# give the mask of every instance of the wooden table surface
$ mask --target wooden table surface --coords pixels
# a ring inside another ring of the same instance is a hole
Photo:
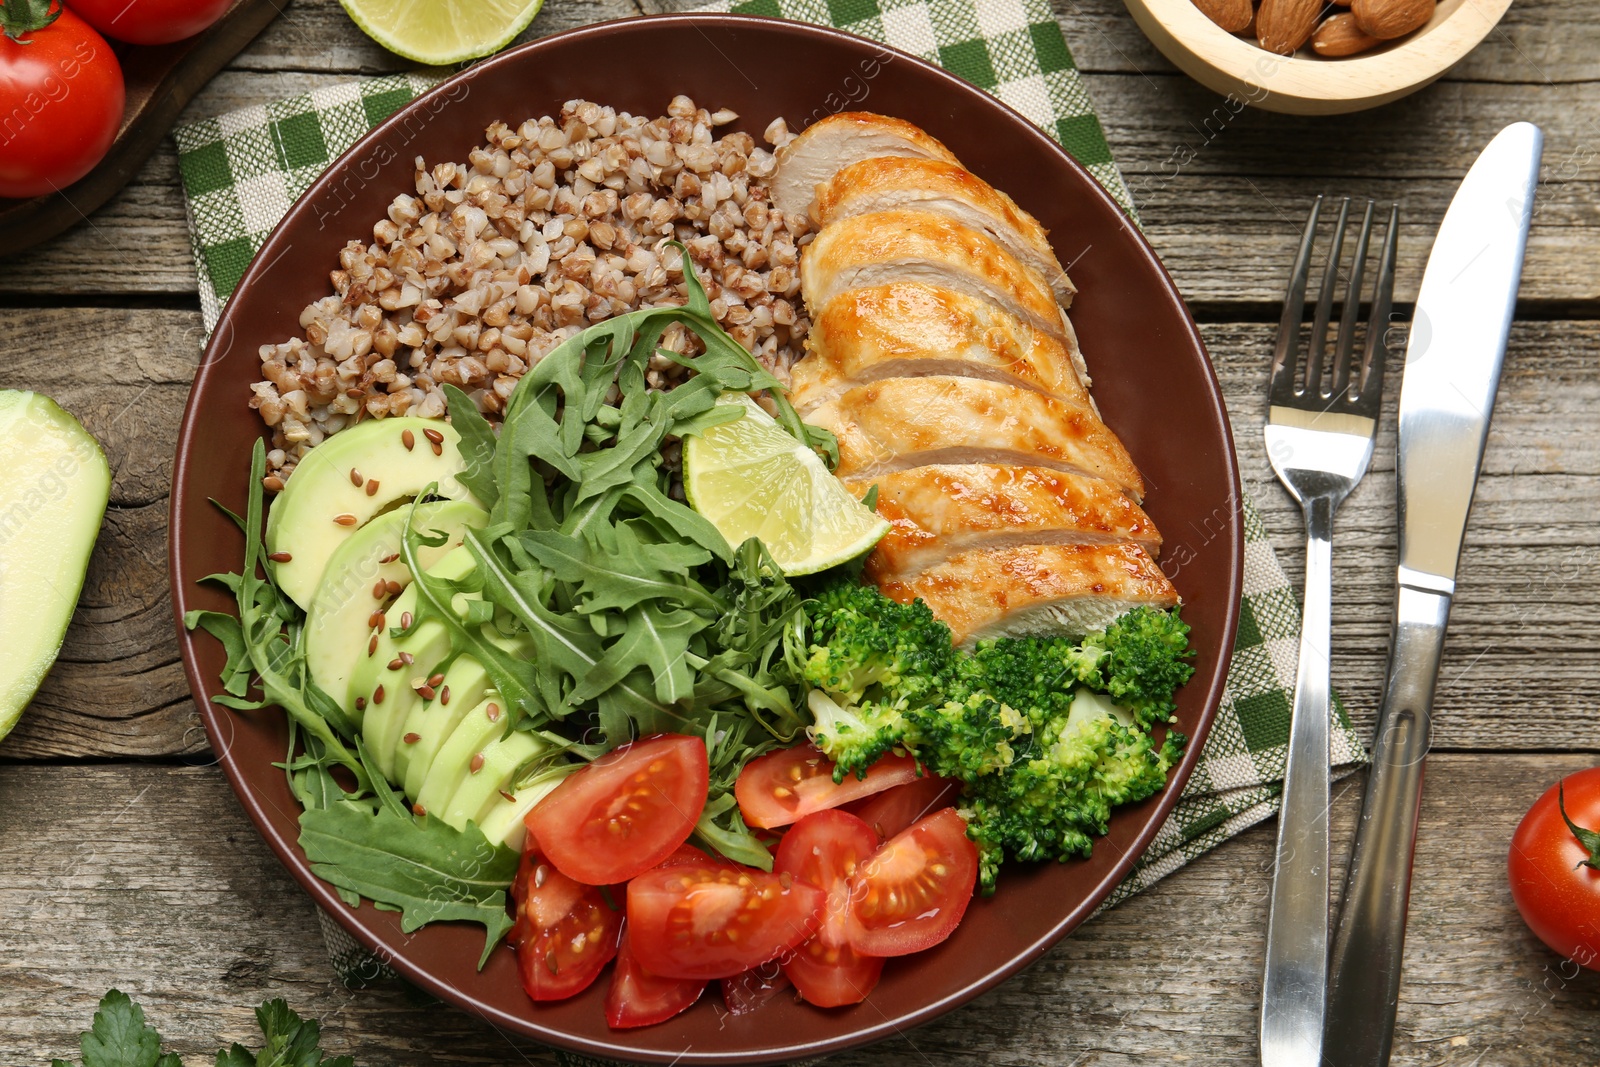
[[[1320,192],[1398,200],[1403,220],[1397,300],[1411,302],[1438,219],[1475,153],[1508,121],[1531,119],[1546,129],[1545,163],[1519,304],[1439,683],[1435,752],[1427,784],[1394,1063],[1435,1065],[1600,1065],[1600,974],[1576,973],[1529,935],[1514,909],[1503,876],[1508,839],[1524,809],[1560,775],[1600,762],[1600,365],[1600,9],[1579,0],[1519,0],[1485,43],[1436,86],[1376,112],[1314,120],[1232,109],[1160,58],[1116,0],[1056,0],[1058,14],[1154,244],[1199,318],[1230,405],[1242,467],[1287,569],[1299,575],[1301,520],[1273,479],[1261,447],[1263,375],[1283,280],[1310,196]],[[115,473],[112,500],[77,616],[57,665],[22,724],[0,747],[0,1061],[24,1066],[71,1054],[100,994],[113,985],[139,998],[177,1051],[198,1056],[253,1033],[252,1007],[272,995],[324,1020],[326,1045],[367,1067],[419,1063],[552,1063],[552,1053],[401,989],[344,990],[331,974],[310,902],[259,841],[211,758],[178,661],[165,568],[167,498],[176,428],[203,339],[174,151],[168,142],[121,195],[76,228],[0,270],[0,321],[9,350],[0,364],[0,386],[44,390],[77,414],[104,444]],[[1273,825],[1248,832],[1066,939],[1037,965],[975,1003],[905,1037],[833,1060],[841,1064],[1252,1064]],[[1371,471],[1339,516],[1333,676],[1369,733],[1385,656],[1395,551],[1393,402]],[[299,0],[193,102],[186,117],[196,119],[362,75],[406,69],[354,28],[335,0]],[[529,37],[638,12],[633,0],[550,0]],[[1337,786],[1335,859],[1341,869],[1360,792],[1360,775]]]

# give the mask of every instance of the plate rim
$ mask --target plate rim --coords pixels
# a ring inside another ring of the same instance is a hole
[[[199,673],[193,636],[182,624],[189,596],[179,580],[182,520],[189,509],[179,491],[195,462],[201,388],[232,349],[231,295],[206,345],[185,406],[177,442],[169,510],[169,583],[186,679],[216,757],[249,819],[286,869],[327,915],[411,983],[491,1024],[581,1054],[637,1063],[766,1064],[821,1056],[878,1042],[939,1017],[1000,984],[1031,964],[1090,917],[1142,857],[1183,794],[1220,708],[1238,628],[1243,581],[1244,524],[1242,487],[1231,426],[1213,363],[1186,301],[1137,224],[1131,225],[1135,246],[1182,308],[1186,339],[1204,356],[1205,395],[1194,398],[1220,416],[1226,464],[1231,565],[1227,573],[1227,599],[1233,606],[1218,637],[1223,659],[1203,699],[1196,727],[1144,825],[1095,887],[1023,951],[948,995],[874,1024],[829,1037],[771,1046],[759,1052],[696,1050],[673,1056],[569,1033],[485,1004],[389,947],[385,936],[367,925],[366,916],[377,914],[368,901],[354,910],[343,903],[332,886],[317,877],[296,842],[277,833],[268,817],[265,800],[252,789],[221,727],[233,713],[210,704],[205,698],[211,682]],[[634,16],[572,28],[504,51],[429,88],[370,130],[327,166],[266,237],[234,289],[235,295],[247,289],[293,245],[280,249],[284,227],[299,207],[337,184],[348,161],[362,155],[423,108],[499,66],[520,61],[521,56],[585,38],[600,38],[643,23],[677,23],[698,28],[768,25],[858,47],[864,42],[944,83],[954,92],[1009,113],[1039,146],[1082,175],[1103,206],[1127,218],[1127,214],[1093,174],[1027,118],[995,96],[910,53],[832,27],[758,15],[723,13],[673,13]]]

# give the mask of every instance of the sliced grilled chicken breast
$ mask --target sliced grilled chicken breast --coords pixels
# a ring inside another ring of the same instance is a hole
[[[987,301],[959,291],[921,283],[905,282],[843,291],[814,312],[806,343],[809,353],[791,367],[791,400],[802,414],[834,398],[852,386],[886,378],[943,375],[974,377],[1022,386],[1077,404],[1087,403],[1086,379],[1081,378],[1075,349]]]
[[[878,486],[877,511],[892,527],[867,559],[867,574],[876,581],[913,574],[957,554],[973,550],[1044,544],[1090,544],[1137,543],[1154,557],[1160,552],[1161,536],[1143,510],[1109,482],[1041,467],[964,464],[923,466],[868,479],[845,482],[858,499],[874,485]]]
[[[935,213],[911,210],[891,210],[842,218],[823,228],[801,255],[802,288],[809,308],[821,307],[845,290],[903,282],[920,282],[956,290],[991,301],[1065,343],[1068,336],[1066,321],[1055,295],[1036,270],[1026,266],[986,233]]]
[[[834,432],[839,442],[840,462],[836,472],[841,478],[861,480],[929,464],[987,463],[1032,465],[1104,478],[1137,501],[1143,496],[1143,480],[1122,444],[1087,404],[1070,404],[1018,386],[965,377],[929,376],[888,379],[855,387],[808,413],[806,421]]]
[[[1033,634],[1063,634],[1078,636],[1103,627],[1121,615],[1141,605],[1168,610],[1180,602],[1175,589],[1144,549],[1134,543],[1107,545],[1035,545],[971,551],[953,557],[910,578],[879,581],[879,587],[888,597],[904,603],[919,597],[951,628],[954,642],[969,646],[981,638]]]
[[[778,168],[772,188],[773,204],[788,215],[807,216],[819,185],[830,180],[839,169],[864,159],[888,156],[929,158],[959,164],[958,160],[944,145],[911,122],[867,112],[843,112],[816,121],[776,153]]]
[[[821,227],[850,216],[900,208],[936,212],[985,232],[1025,264],[1037,271],[1049,284],[1063,307],[1069,306],[1076,291],[1049,242],[1045,228],[1007,196],[961,166],[940,159],[879,157],[859,161],[843,168],[818,189],[811,215]]]

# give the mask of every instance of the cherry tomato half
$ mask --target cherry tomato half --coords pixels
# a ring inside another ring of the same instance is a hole
[[[876,986],[884,960],[858,954],[849,945],[849,922],[851,879],[877,851],[880,838],[863,820],[843,810],[833,809],[811,813],[796,823],[784,836],[776,857],[776,869],[825,893],[823,920],[817,934],[784,959],[783,969],[805,1000],[822,1008],[862,1002]]]
[[[705,805],[710,774],[703,738],[679,735],[657,735],[619,747],[572,774],[526,815],[525,824],[547,857],[566,875],[584,884],[601,885],[623,882],[658,865],[689,837]]]
[[[131,44],[156,45],[174,42],[197,34],[217,21],[232,6],[232,0],[70,0],[69,7],[105,36]]]
[[[633,879],[628,886],[627,909],[632,948],[639,962],[650,972],[665,977],[709,979],[733,976],[792,949],[812,935],[820,922],[823,900],[822,891],[781,875],[738,867],[685,865],[653,869]]]
[[[955,804],[960,794],[961,782],[926,774],[917,780],[848,804],[845,809],[858,816],[884,840],[891,838],[932,812]]]
[[[521,861],[514,888],[519,888],[516,919],[508,939],[516,952],[525,992],[535,1001],[563,1000],[587,988],[616,953],[623,915],[609,904],[600,888],[576,883],[543,858],[531,836]]]
[[[862,779],[848,774],[842,783],[833,782],[834,764],[813,746],[807,745],[767,753],[746,764],[735,783],[735,795],[746,824],[759,829],[787,825],[812,812],[832,808],[915,780],[919,777],[916,763],[911,757],[890,755],[878,760]]]
[[[21,198],[48,195],[81,179],[106,155],[121,125],[126,94],[120,64],[105,40],[71,10],[63,10],[51,24],[22,34],[22,42],[0,35],[0,176],[0,197]]]
[[[945,940],[956,927],[971,900],[978,867],[978,852],[966,833],[966,822],[952,809],[947,808],[927,816],[886,843],[858,869],[850,884],[849,945],[864,956],[898,956],[927,949]]]
[[[624,927],[605,1003],[607,1023],[613,1029],[625,1029],[653,1025],[675,1016],[693,1005],[704,991],[706,981],[697,979],[662,978],[644,969],[632,952],[628,931]]]
[[[1510,886],[1515,904],[1532,931],[1554,951],[1584,967],[1600,971],[1600,871],[1584,864],[1591,856],[1560,814],[1562,793],[1567,818],[1581,829],[1600,832],[1600,767],[1574,773],[1544,793],[1526,814],[1512,838],[1509,860]]]

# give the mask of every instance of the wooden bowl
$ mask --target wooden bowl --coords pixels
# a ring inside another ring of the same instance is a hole
[[[1169,60],[1202,84],[1245,105],[1291,114],[1339,114],[1376,107],[1414,92],[1435,81],[1486,37],[1510,6],[1511,0],[1441,0],[1429,22],[1411,34],[1370,52],[1344,58],[1325,58],[1309,53],[1309,47],[1293,57],[1282,57],[1259,47],[1252,39],[1236,36],[1216,25],[1189,0],[1123,0],[1143,32]]]

